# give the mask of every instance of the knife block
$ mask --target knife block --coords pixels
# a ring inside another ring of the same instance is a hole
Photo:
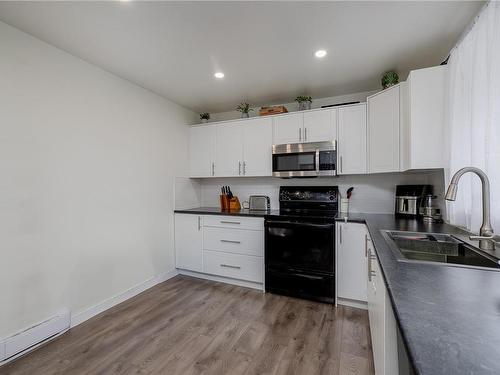
[[[220,206],[222,211],[228,211],[230,208],[230,200],[227,195],[223,194],[225,195],[220,195]]]
[[[241,206],[238,197],[234,197],[229,200],[229,211],[239,211],[241,210]]]

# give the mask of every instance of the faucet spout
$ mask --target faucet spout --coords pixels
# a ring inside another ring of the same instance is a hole
[[[459,180],[465,173],[470,172],[474,173],[480,178],[482,186],[482,224],[480,228],[479,237],[475,237],[480,240],[480,248],[482,249],[493,250],[495,245],[490,239],[492,238],[494,234],[490,219],[490,186],[488,177],[481,169],[473,167],[464,167],[456,172],[453,176],[446,192],[445,199],[449,201],[455,201],[457,193]]]

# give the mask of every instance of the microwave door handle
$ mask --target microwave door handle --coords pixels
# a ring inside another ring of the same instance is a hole
[[[319,176],[320,168],[320,163],[319,161],[320,153],[319,149],[316,149],[315,160],[315,166],[316,172]]]

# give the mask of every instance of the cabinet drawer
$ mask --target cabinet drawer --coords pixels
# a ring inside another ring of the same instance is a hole
[[[204,249],[239,254],[257,256],[263,256],[264,240],[264,235],[261,231],[226,228],[210,227],[206,227],[204,230]]]
[[[225,253],[214,251],[204,250],[204,272],[215,275],[229,277],[237,279],[262,283],[263,279],[262,275],[263,271],[263,257],[258,257],[236,254]]]
[[[263,231],[264,222],[263,218],[250,218],[235,216],[228,216],[208,215],[204,215],[204,226],[212,227],[231,228],[242,229],[259,230]]]

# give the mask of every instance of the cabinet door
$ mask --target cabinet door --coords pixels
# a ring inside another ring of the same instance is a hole
[[[368,161],[369,173],[379,173],[399,171],[400,151],[400,88],[399,85],[383,91],[367,99],[368,110],[368,120],[367,124],[368,128]]]
[[[214,168],[215,151],[216,141],[216,125],[205,125],[203,126],[190,127],[190,147],[189,151],[190,155],[190,177],[206,177],[213,176]]]
[[[273,144],[280,144],[297,143],[303,141],[303,114],[301,113],[277,116],[273,118]]]
[[[305,142],[313,142],[330,141],[336,139],[337,121],[337,109],[332,110],[321,110],[304,113],[304,132],[303,136]]]
[[[445,133],[444,124],[444,114],[446,91],[446,75],[447,65],[433,67],[411,71],[408,77],[409,123],[410,130],[408,134],[410,138],[410,169],[442,168],[446,166],[444,149],[446,149],[445,144],[448,140]]]
[[[352,300],[363,301],[367,301],[367,257],[365,256],[366,246],[365,236],[366,234],[366,228],[364,224],[348,223],[338,223],[337,230],[338,233],[337,238],[338,242],[337,251],[337,287],[338,297]]]
[[[242,175],[243,161],[243,121],[236,121],[217,125],[216,138],[217,145],[216,150],[215,175],[219,177],[229,177]]]
[[[259,119],[252,119],[245,121],[243,126],[244,130],[243,145],[244,156],[243,173],[246,176],[272,176],[272,118],[261,118]]]
[[[366,166],[366,104],[361,104],[338,109],[338,137],[339,167],[338,174],[365,174],[367,169]]]
[[[190,214],[175,214],[175,242],[176,268],[179,268],[194,271],[202,272],[202,241],[203,237],[202,228],[202,216]]]

